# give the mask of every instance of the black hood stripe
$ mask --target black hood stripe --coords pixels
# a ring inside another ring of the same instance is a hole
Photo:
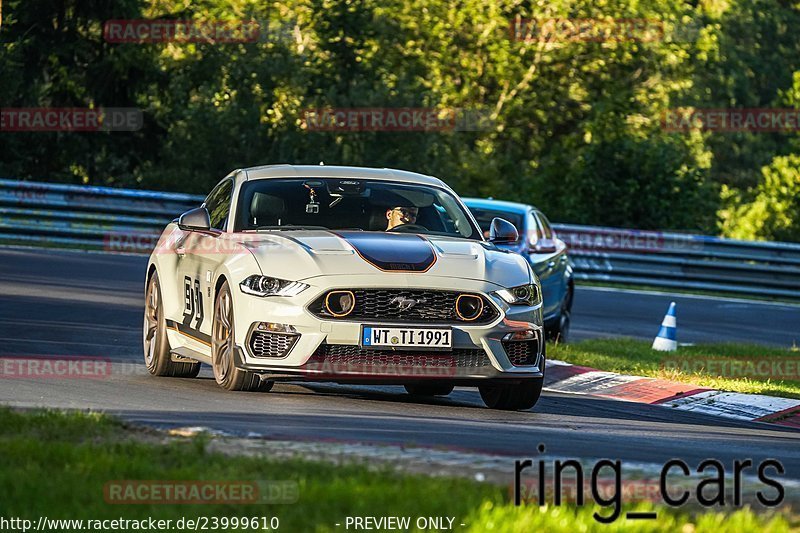
[[[425,239],[418,235],[372,232],[335,232],[335,234],[348,242],[362,259],[381,270],[391,272],[405,272],[422,273],[428,271],[438,260],[433,246]]]

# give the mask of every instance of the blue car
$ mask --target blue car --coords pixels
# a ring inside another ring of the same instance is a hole
[[[547,339],[565,342],[568,336],[574,291],[573,271],[568,258],[566,244],[557,237],[550,223],[541,211],[530,205],[489,199],[463,198],[464,202],[473,214],[486,236],[493,218],[498,217],[510,221],[517,229],[520,236],[516,243],[497,246],[515,251],[526,257],[540,281],[543,293],[543,310]]]

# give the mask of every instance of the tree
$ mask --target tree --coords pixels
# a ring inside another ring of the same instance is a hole
[[[743,203],[732,194],[732,205],[723,211],[723,231],[726,236],[741,239],[788,241],[800,242],[800,155],[792,154],[787,156],[779,156],[761,170],[762,179],[754,191],[754,200],[749,203]]]

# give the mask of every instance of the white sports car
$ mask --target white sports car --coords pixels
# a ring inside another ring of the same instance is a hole
[[[500,409],[529,409],[537,402],[542,389],[545,360],[540,284],[523,256],[497,248],[495,244],[517,241],[516,228],[504,219],[493,219],[488,242],[461,199],[440,179],[404,171],[350,167],[273,165],[233,171],[212,190],[201,207],[186,212],[166,227],[148,262],[143,340],[146,365],[153,376],[195,377],[202,362],[211,365],[218,385],[229,390],[269,390],[276,380],[304,380],[405,385],[411,395],[447,395],[456,386],[477,386],[486,405]]]

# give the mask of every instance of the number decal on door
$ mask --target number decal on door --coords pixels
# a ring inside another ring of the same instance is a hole
[[[191,323],[194,318],[195,322],[194,330],[200,330],[204,318],[203,305],[203,298],[199,280],[197,279],[192,280],[190,277],[186,276],[184,280],[184,316],[183,325],[191,327]]]

